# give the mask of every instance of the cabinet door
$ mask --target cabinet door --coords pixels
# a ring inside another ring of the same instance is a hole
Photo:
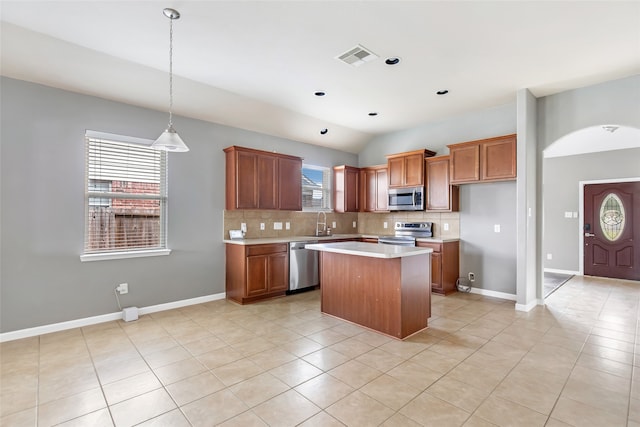
[[[388,176],[386,167],[375,171],[376,179],[376,211],[388,211]]]
[[[267,282],[267,287],[269,292],[276,291],[286,291],[289,285],[288,274],[288,257],[286,252],[284,253],[272,254],[267,257],[268,261],[267,270],[268,277]]]
[[[235,206],[238,209],[256,209],[258,206],[258,185],[257,181],[258,161],[258,156],[254,153],[249,153],[241,151],[236,151],[236,156],[235,183],[236,181],[235,197],[236,201]]]
[[[481,144],[481,180],[507,180],[516,178],[516,140],[515,136],[510,136],[504,138],[488,141]]]
[[[362,180],[362,209],[366,212],[375,212],[377,209],[377,175],[375,170],[371,169],[366,169],[361,172]]]
[[[345,212],[357,212],[359,208],[359,178],[360,172],[359,168],[347,166],[338,166],[334,168],[334,211],[342,213]]]
[[[302,211],[302,175],[301,171],[302,167],[302,161],[298,159],[280,158],[279,161],[279,209],[283,210]]]
[[[471,145],[465,145],[458,147],[450,147],[450,160],[451,184],[475,182],[479,181],[480,177],[480,144],[473,144]]]
[[[258,209],[278,209],[278,159],[276,156],[264,155],[258,155]],[[243,173],[241,169],[239,173]]]
[[[256,256],[248,256],[246,259],[246,267],[247,271],[246,278],[246,283],[245,296],[249,297],[261,295],[267,293],[267,263],[268,255],[258,255]]]
[[[451,210],[451,188],[449,176],[449,157],[446,156],[432,158],[426,159],[426,210]]]
[[[431,255],[432,280],[432,291],[438,292],[442,292],[443,288],[442,281],[442,253],[434,251]]]
[[[404,169],[404,185],[409,186],[419,186],[424,184],[424,153],[419,153],[405,156],[404,159],[405,164]]]
[[[404,157],[397,157],[393,158],[388,158],[388,182],[390,188],[396,187],[400,187],[404,185],[405,168],[405,164]]]

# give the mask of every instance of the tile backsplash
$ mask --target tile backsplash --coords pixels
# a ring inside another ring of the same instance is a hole
[[[326,212],[327,226],[332,228],[332,234],[353,234],[390,235],[394,233],[394,225],[396,221],[429,221],[434,223],[433,231],[435,238],[459,238],[459,213],[417,212],[371,213],[342,213]],[[267,210],[224,210],[224,238],[229,238],[229,230],[241,228],[241,223],[245,223],[247,227],[246,238],[259,238],[301,236],[314,235],[318,216],[317,212],[302,212]],[[282,225],[282,229],[276,229],[274,225]],[[260,224],[264,224],[264,230],[260,229]],[[288,222],[290,226],[289,230],[285,229]],[[355,221],[356,226],[352,227]]]

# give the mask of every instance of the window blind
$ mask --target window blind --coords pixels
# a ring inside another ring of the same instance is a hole
[[[88,131],[85,137],[86,147],[85,218],[85,231],[84,254],[137,251],[166,248],[167,174],[167,152],[152,149],[148,146],[153,142],[124,136],[97,133]]]

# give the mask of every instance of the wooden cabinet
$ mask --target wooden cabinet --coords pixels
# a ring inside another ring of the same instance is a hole
[[[445,295],[452,293],[457,291],[456,282],[459,276],[459,241],[437,242],[425,242],[419,241],[415,244],[420,247],[425,247],[433,249],[431,256],[432,286],[432,292]]]
[[[388,182],[387,165],[376,166],[361,168],[360,173],[361,188],[360,195],[361,195],[360,210],[366,212],[373,212],[388,211]]]
[[[253,302],[267,298],[285,295],[289,285],[288,265],[289,261],[286,242],[281,244],[247,245],[226,244],[226,297],[241,304]]]
[[[242,147],[233,146],[224,149],[226,157],[226,209],[263,209],[302,210],[301,177],[302,159],[298,157],[266,152]]]
[[[299,158],[283,157],[279,157],[279,167],[278,171],[279,185],[279,210],[287,210],[298,211],[302,210],[302,160]]]
[[[459,211],[459,187],[450,185],[450,165],[449,156],[439,156],[425,159],[426,195],[426,199],[425,206],[426,210],[439,211]]]
[[[364,237],[359,240],[366,243],[372,243],[377,244],[378,242],[378,238]]]
[[[334,167],[334,211],[339,213],[350,212],[357,212],[359,209],[359,185],[360,169],[356,167],[342,165]]]
[[[456,184],[512,180],[517,177],[516,164],[516,134],[457,144],[449,145],[450,157],[451,183]]]
[[[425,157],[430,157],[436,154],[432,151],[424,149],[391,155],[387,155],[388,180],[389,188],[393,188],[424,185],[424,161]]]

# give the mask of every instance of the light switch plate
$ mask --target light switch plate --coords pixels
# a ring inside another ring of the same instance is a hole
[[[495,224],[494,227],[494,232],[496,233],[500,233],[500,224]]]
[[[274,230],[282,230],[282,222],[274,222]]]
[[[260,230],[265,230],[265,223],[260,223]]]
[[[285,225],[286,230],[290,230],[290,222],[286,222]]]
[[[449,229],[449,225],[448,223],[444,223],[443,225],[443,229],[444,231],[448,231]]]

